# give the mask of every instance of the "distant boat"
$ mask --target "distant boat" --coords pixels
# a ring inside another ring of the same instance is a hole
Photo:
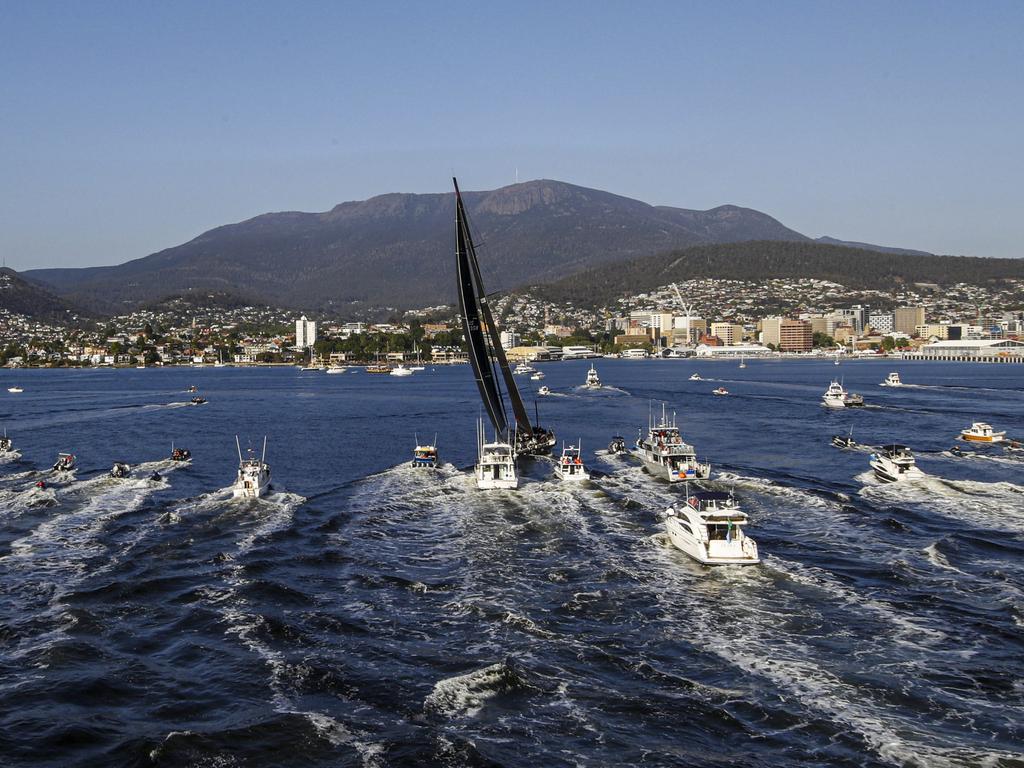
[[[335,364],[332,364],[327,368],[326,373],[331,374],[338,374],[343,373],[347,370],[346,366],[343,366]]]
[[[917,467],[913,454],[910,449],[903,445],[895,444],[881,446],[878,452],[870,456],[869,463],[878,478],[884,482],[895,482],[924,477],[924,473]]]
[[[587,374],[587,377],[583,387],[590,389],[598,389],[602,388],[602,383],[594,366],[592,364]]]
[[[24,391],[21,387],[13,386],[14,387],[9,387],[7,391],[11,393],[21,393]]]
[[[191,452],[187,449],[175,447],[172,441],[172,449],[170,457],[171,460],[177,462],[189,462],[191,459]]]
[[[538,390],[537,394],[540,396],[546,396],[551,394],[551,391],[549,387],[543,384]]]
[[[413,375],[413,371],[401,364],[400,364],[395,367],[389,372],[391,376],[402,377],[411,376]]]
[[[980,422],[974,422],[972,426],[961,431],[960,437],[964,440],[972,442],[995,443],[1004,441],[1006,433],[1005,431],[995,432],[990,424]]]
[[[744,356],[741,353],[741,360],[739,366],[740,369],[743,369],[747,367],[746,365]]]
[[[563,446],[561,458],[556,466],[556,477],[563,480],[576,481],[590,480],[590,476],[583,463],[581,453],[581,441],[574,445]]]
[[[720,386],[713,390],[711,394],[721,396],[730,394],[729,392],[724,386]]]
[[[117,478],[119,479],[128,477],[130,474],[130,464],[123,462],[115,462],[110,470],[109,475],[113,478]]]
[[[523,375],[535,373],[536,369],[524,362],[523,363],[519,363],[513,371],[513,375]]]
[[[518,488],[518,478],[512,444],[496,438],[492,443],[485,442],[485,429],[482,418],[478,422],[477,436],[478,448],[478,459],[475,469],[475,475],[477,486],[480,490],[493,490],[497,489],[512,490]]]
[[[0,440],[0,454],[9,452],[13,450],[13,443],[12,439],[8,437],[6,429],[5,428],[3,436]]]
[[[706,479],[710,476],[711,468],[710,463],[698,463],[694,446],[683,441],[673,415],[671,420],[667,418],[663,403],[661,418],[656,422],[649,416],[648,436],[637,438],[635,455],[641,460],[646,470],[653,476],[672,482],[683,482],[699,479]]]
[[[63,452],[58,454],[58,457],[51,469],[55,472],[68,471],[74,469],[76,462],[76,457],[72,454]]]
[[[257,459],[252,448],[249,448],[245,457],[243,457],[237,435],[236,436],[236,443],[239,459],[239,466],[235,482],[232,488],[234,498],[258,498],[271,490],[270,483],[270,467],[265,461],[267,437],[264,438],[262,455]]]
[[[688,380],[693,381],[701,381],[703,380],[701,376],[697,373],[695,372],[690,375]]]
[[[822,397],[823,405],[830,408],[842,408],[846,407],[845,399],[847,394],[843,386],[837,381],[833,380]]]
[[[436,468],[438,465],[437,440],[436,435],[432,444],[420,444],[417,436],[412,462],[412,466],[416,468]]]
[[[545,374],[541,371],[537,371],[529,378],[536,381],[542,380],[545,378]]]
[[[903,385],[898,372],[890,372],[884,381],[880,383],[880,386],[889,387],[899,387]]]

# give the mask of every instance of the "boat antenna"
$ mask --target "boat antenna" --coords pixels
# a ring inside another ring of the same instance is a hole
[[[240,464],[243,461],[241,452],[240,447],[240,442],[238,437],[236,433],[236,446],[238,453]]]
[[[261,459],[261,464],[265,463],[265,459],[267,442],[267,437],[265,434],[264,438]]]

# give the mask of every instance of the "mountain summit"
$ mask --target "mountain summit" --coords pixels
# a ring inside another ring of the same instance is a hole
[[[284,212],[264,214],[239,223],[217,227],[184,244],[116,266],[75,269],[43,269],[26,272],[27,277],[83,305],[109,310],[188,291],[226,291],[281,305],[311,309],[356,301],[399,308],[451,301],[454,297],[454,193],[436,194],[385,194],[362,201],[344,202],[323,213]],[[615,194],[551,180],[536,180],[492,190],[463,193],[488,288],[495,291],[559,278],[581,269],[698,244],[762,240],[808,240],[769,216],[754,210],[727,205],[703,211],[652,205]]]

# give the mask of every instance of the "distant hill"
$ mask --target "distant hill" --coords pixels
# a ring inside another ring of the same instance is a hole
[[[0,308],[16,313],[43,320],[65,320],[69,313],[81,314],[80,310],[65,300],[28,280],[14,270],[0,267]]]
[[[454,194],[440,194],[387,194],[363,201],[343,203],[324,213],[270,213],[208,231],[184,244],[118,266],[75,269],[41,269],[25,274],[71,300],[105,311],[120,310],[172,294],[194,291],[236,293],[274,305],[323,310],[355,301],[400,308],[454,301]],[[808,240],[763,212],[728,205],[702,211],[656,206],[607,192],[542,179],[490,191],[464,193],[489,290],[508,289],[528,282],[554,280],[585,268],[697,244],[752,240]]]
[[[798,242],[754,241],[748,242],[699,246],[588,269],[549,284],[528,286],[530,293],[557,302],[569,301],[578,306],[604,307],[623,294],[645,292],[668,283],[697,278],[715,278],[748,281],[759,281],[775,278],[813,278],[833,281],[854,289],[885,289],[899,283],[928,282],[942,285],[960,282],[976,284],[1006,278],[1024,279],[1024,259],[1000,259],[884,253],[810,241]]]
[[[928,256],[935,255],[925,251],[893,247],[876,245],[854,241],[846,241],[826,236],[815,238],[815,242],[823,244],[847,246],[848,247],[900,255],[907,255]]]

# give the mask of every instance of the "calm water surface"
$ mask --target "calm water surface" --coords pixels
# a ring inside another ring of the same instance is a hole
[[[606,390],[581,391],[589,361],[548,365],[540,419],[568,440],[580,439],[596,478],[582,488],[559,485],[547,461],[530,462],[518,493],[478,492],[465,468],[472,463],[479,401],[468,366],[429,370],[408,378],[233,369],[3,372],[0,415],[21,456],[0,465],[0,764],[7,766],[670,766],[1024,766],[1024,460],[994,448],[959,459],[947,453],[960,429],[979,419],[1024,436],[1024,369],[1018,366],[881,362],[747,362],[597,361]],[[603,452],[613,433],[634,439],[654,400],[675,410],[684,435],[714,467],[708,488],[733,490],[749,514],[765,562],[754,568],[703,569],[667,544],[656,515],[682,491],[648,477],[633,461]],[[927,477],[910,485],[878,485],[868,471],[868,452],[832,449],[828,438],[849,430],[860,443],[904,442],[913,448]],[[257,446],[267,434],[276,492],[266,500],[241,502],[227,498],[236,463],[234,435]],[[834,375],[865,396],[868,408],[836,412],[820,408],[820,395]],[[445,465],[435,473],[408,467],[414,440],[436,434]],[[33,485],[60,450],[77,453],[80,468],[40,490]],[[143,466],[127,481],[105,477],[115,459]],[[167,462],[172,441],[194,453],[188,468]],[[877,385],[891,369],[914,385],[893,391]],[[188,407],[187,385],[195,383],[210,403]],[[721,383],[733,393],[725,399],[710,394]]]

